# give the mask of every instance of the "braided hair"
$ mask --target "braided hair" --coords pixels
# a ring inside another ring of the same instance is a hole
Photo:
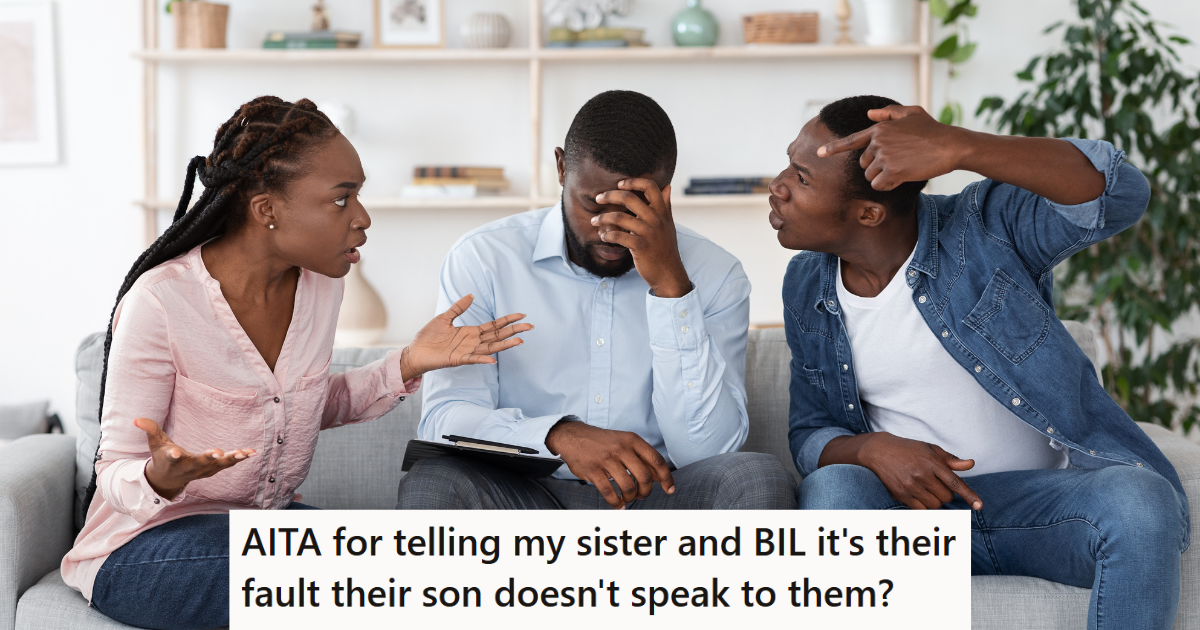
[[[138,257],[119,289],[105,337],[98,418],[102,420],[108,363],[113,336],[113,319],[122,299],[144,273],[220,235],[237,232],[247,221],[249,200],[255,195],[267,192],[281,192],[286,185],[304,174],[306,153],[314,146],[339,134],[336,127],[311,101],[304,99],[291,103],[274,96],[262,96],[242,105],[217,131],[212,152],[208,157],[198,156],[189,160],[183,192],[171,224],[157,240]],[[83,503],[83,515],[87,514],[97,487],[95,464],[101,456],[98,441],[92,474]],[[193,208],[187,211],[197,176],[205,188]]]

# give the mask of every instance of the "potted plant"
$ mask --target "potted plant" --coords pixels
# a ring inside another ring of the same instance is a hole
[[[1143,7],[1130,0],[1075,0],[1079,20],[1051,25],[1045,32],[1062,32],[1064,45],[1058,51],[1033,58],[1017,78],[1033,85],[1010,103],[995,95],[984,99],[976,112],[998,120],[1001,131],[1028,136],[1103,138],[1123,150],[1148,179],[1152,190],[1147,212],[1135,226],[1068,259],[1057,273],[1056,307],[1061,317],[1087,321],[1098,328],[1108,359],[1102,375],[1107,389],[1135,420],[1190,430],[1200,419],[1196,396],[1200,373],[1200,338],[1180,334],[1177,324],[1200,306],[1200,164],[1200,77],[1194,69],[1183,68],[1176,48],[1191,43],[1179,35],[1166,35]]]

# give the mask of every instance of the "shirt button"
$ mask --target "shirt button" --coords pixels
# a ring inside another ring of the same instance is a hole
[[[274,476],[270,476],[268,479],[269,483],[274,483],[275,481],[275,480]]]
[[[685,325],[681,327],[681,332],[685,334],[689,332],[689,327]]]
[[[827,303],[828,306],[831,307],[831,308],[835,306],[835,302],[833,300],[829,300]]]
[[[943,330],[941,331],[941,335],[943,338],[947,338],[949,335],[948,331],[947,330]]]
[[[843,366],[842,366],[844,371],[847,370],[848,370],[848,364],[843,364]]]
[[[1047,433],[1052,434],[1056,433],[1054,432],[1056,431],[1052,428],[1054,427],[1048,427],[1047,432]]]
[[[1013,398],[1011,402],[1012,402],[1012,405],[1016,406],[1020,406],[1021,402],[1019,398]]]
[[[276,403],[280,403],[280,398],[278,397],[274,397],[273,401]]]
[[[680,313],[680,317],[682,318],[686,318],[688,315],[688,311],[684,310]]]
[[[1142,463],[1138,462],[1136,465],[1139,467],[1144,467]]]
[[[399,402],[401,402],[405,401],[405,397],[403,396],[402,396],[398,398]]]
[[[595,400],[596,403],[601,403],[603,399],[604,398],[600,395],[596,395],[594,400]]]
[[[1096,451],[1090,449],[1089,454],[1094,455],[1096,454]]]
[[[600,287],[602,290],[607,289],[608,285],[609,284],[605,281],[603,281],[600,286]]]
[[[909,277],[915,277],[917,274],[918,273],[914,270],[910,270],[908,273]]]
[[[601,337],[600,339],[597,339],[596,344],[599,346],[603,346],[605,342],[604,341]]]
[[[277,443],[282,445],[283,441],[282,437],[277,437]]]
[[[918,301],[922,304],[926,303],[927,299],[926,296],[922,295],[923,296],[919,296]]]
[[[156,498],[156,499],[153,500],[154,505],[155,504],[159,504],[160,502],[160,500]]]
[[[981,373],[982,372],[982,368],[980,365],[976,365],[973,370],[977,373]]]
[[[689,381],[687,384],[688,389],[696,387],[694,381]]]
[[[852,410],[854,409],[854,405],[853,404],[849,404],[848,407],[848,409]]]

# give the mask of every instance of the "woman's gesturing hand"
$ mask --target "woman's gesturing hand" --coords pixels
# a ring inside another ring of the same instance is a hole
[[[533,329],[533,325],[527,323],[515,324],[526,316],[518,313],[508,315],[479,326],[455,327],[453,322],[469,308],[473,301],[473,295],[467,295],[454,304],[449,310],[435,318],[418,332],[413,342],[401,352],[401,376],[406,380],[418,377],[431,370],[473,364],[488,364],[497,362],[491,355],[522,344],[522,340],[514,335]]]
[[[145,475],[149,484],[159,496],[171,500],[178,496],[191,481],[212,476],[256,454],[255,449],[242,449],[226,452],[219,449],[210,449],[199,454],[193,454],[175,444],[155,421],[139,417],[133,421],[135,426],[146,433],[152,461],[145,467]]]

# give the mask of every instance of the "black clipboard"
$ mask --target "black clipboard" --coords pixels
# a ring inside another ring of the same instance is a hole
[[[534,478],[548,477],[563,465],[563,461],[556,457],[549,457],[526,454],[520,452],[512,453],[463,445],[414,439],[407,444],[401,471],[408,472],[416,462],[427,458],[448,456],[461,457],[481,462],[521,475]],[[491,446],[499,446],[513,450],[533,450],[512,445],[504,445],[497,443],[483,442]]]

